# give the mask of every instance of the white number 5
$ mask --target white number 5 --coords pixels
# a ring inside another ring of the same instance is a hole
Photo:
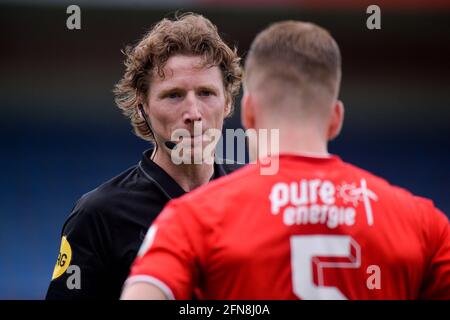
[[[316,235],[312,236],[292,236],[290,241],[291,247],[291,258],[293,289],[298,298],[306,299],[344,300],[348,298],[337,288],[323,285],[323,268],[359,268],[361,264],[361,254],[359,245],[351,236],[329,235]],[[318,257],[338,257],[349,258],[349,262],[321,262]],[[313,263],[317,267],[318,281],[316,285],[313,280]],[[352,254],[352,246],[355,252]]]

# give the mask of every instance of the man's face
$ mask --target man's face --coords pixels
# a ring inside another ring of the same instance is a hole
[[[145,106],[146,111],[149,116],[158,145],[163,146],[165,141],[170,140],[174,131],[181,129],[187,130],[191,136],[192,141],[200,139],[203,146],[208,143],[208,139],[203,133],[209,129],[215,129],[222,130],[223,120],[230,110],[226,100],[221,71],[217,66],[211,67],[202,67],[203,58],[198,56],[175,55],[168,59],[163,69],[165,77],[161,78],[157,73],[153,74]],[[194,132],[194,125],[196,121],[201,122],[201,136],[195,136],[199,132]]]

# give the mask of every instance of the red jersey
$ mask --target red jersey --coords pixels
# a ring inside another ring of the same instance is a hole
[[[190,299],[194,290],[199,298],[210,299],[450,299],[450,229],[447,217],[428,200],[420,198],[336,157],[320,158],[281,154],[279,158],[279,171],[273,175],[261,175],[262,164],[249,165],[228,176],[204,186],[168,204],[150,229],[134,264],[128,281],[147,281],[160,287],[169,298]]]

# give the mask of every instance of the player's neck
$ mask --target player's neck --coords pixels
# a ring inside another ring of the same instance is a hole
[[[170,155],[166,152],[159,150],[157,150],[153,157],[153,161],[175,180],[180,186],[184,191],[188,192],[202,185],[207,183],[214,174],[214,165],[205,163],[201,164],[183,164],[177,165],[171,160]]]
[[[279,154],[307,154],[319,156],[327,156],[329,155],[328,151],[327,140],[317,127],[310,126],[312,127],[293,128],[289,127],[279,129],[279,140],[278,149],[271,146],[269,150],[273,150],[272,154],[278,153]]]
[[[328,156],[328,151],[326,143],[322,143],[319,141],[314,141],[314,139],[300,137],[299,139],[294,138],[290,141],[287,141],[280,143],[279,154],[309,154],[321,156]]]

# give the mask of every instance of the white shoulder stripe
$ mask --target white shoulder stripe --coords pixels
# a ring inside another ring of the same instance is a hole
[[[153,243],[156,234],[157,228],[157,226],[153,224],[148,230],[143,242],[137,254],[138,257],[141,257],[145,255],[145,254],[150,248]]]

